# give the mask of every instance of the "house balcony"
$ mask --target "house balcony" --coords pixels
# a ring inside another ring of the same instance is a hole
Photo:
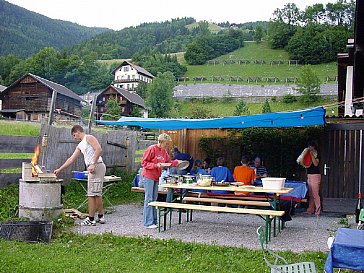
[[[113,80],[112,84],[121,83],[128,83],[139,82],[142,80],[136,79],[116,79],[118,80]]]

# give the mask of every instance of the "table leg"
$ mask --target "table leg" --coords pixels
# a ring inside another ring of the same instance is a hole
[[[273,222],[274,220],[273,227],[273,236],[276,237],[276,217],[274,217]],[[278,195],[274,194],[274,203],[273,201],[274,206],[274,210],[277,210],[277,196]],[[278,224],[279,226],[279,223]]]

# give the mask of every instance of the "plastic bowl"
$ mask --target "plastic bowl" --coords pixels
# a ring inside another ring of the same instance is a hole
[[[77,179],[86,179],[87,177],[87,172],[81,171],[74,171],[73,173],[73,177]]]

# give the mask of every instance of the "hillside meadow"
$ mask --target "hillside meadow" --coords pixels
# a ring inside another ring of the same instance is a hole
[[[205,82],[212,82],[212,76],[220,76],[225,77],[224,83],[228,82],[228,76],[241,76],[244,80],[237,83],[240,84],[255,84],[246,82],[247,77],[259,77],[264,80],[268,77],[276,77],[280,79],[280,82],[268,84],[285,84],[285,79],[288,77],[295,77],[299,79],[303,65],[290,65],[286,64],[274,65],[270,65],[270,61],[288,61],[289,57],[287,52],[283,50],[274,50],[269,48],[267,42],[263,42],[258,44],[254,42],[245,42],[245,46],[233,52],[219,57],[213,60],[219,61],[221,63],[215,65],[211,64],[197,65],[187,65],[187,71],[184,76],[189,78],[192,83],[194,77],[208,77]],[[333,78],[337,75],[337,66],[335,62],[325,64],[311,65],[312,69],[317,75],[323,83],[326,82],[326,76]],[[239,63],[223,65],[223,61],[228,61],[230,60],[249,60],[250,64],[237,64]],[[253,60],[264,60],[266,64],[254,64]],[[232,85],[238,82],[231,81]],[[185,62],[180,57],[181,63]],[[256,84],[262,84],[260,81]]]

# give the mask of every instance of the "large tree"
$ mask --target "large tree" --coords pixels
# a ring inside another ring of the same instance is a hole
[[[175,79],[174,75],[170,72],[163,73],[158,73],[158,77],[154,78],[153,82],[148,85],[147,90],[147,105],[152,109],[150,113],[151,117],[168,117],[173,104],[173,89],[175,86]]]
[[[317,98],[317,97],[320,92],[320,88],[321,82],[317,75],[314,73],[310,65],[305,65],[302,69],[301,74],[298,80],[297,85],[297,90],[302,94],[301,99],[303,102],[308,103],[314,102]]]

